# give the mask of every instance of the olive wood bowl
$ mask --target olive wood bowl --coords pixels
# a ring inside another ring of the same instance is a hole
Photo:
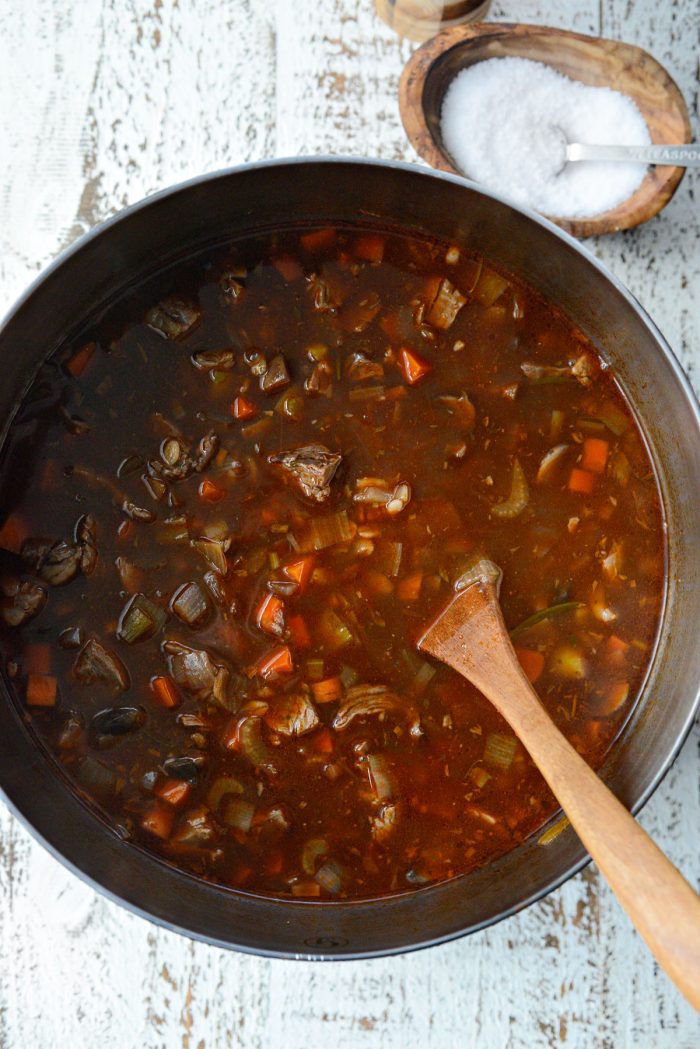
[[[440,117],[444,95],[458,71],[489,58],[512,56],[522,57],[545,63],[569,77],[591,86],[608,86],[633,98],[646,121],[653,144],[678,144],[692,141],[690,120],[684,97],[670,75],[650,54],[635,45],[542,26],[519,24],[479,24],[446,29],[414,52],[402,72],[399,91],[400,112],[408,138],[421,157],[437,169],[468,177],[468,173],[457,169],[443,143]],[[616,207],[589,218],[574,219],[547,216],[561,228],[578,237],[617,232],[650,220],[669,202],[684,175],[684,168],[673,166],[651,166],[636,192]]]

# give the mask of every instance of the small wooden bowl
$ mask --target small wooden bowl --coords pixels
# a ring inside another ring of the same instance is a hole
[[[469,22],[483,21],[487,15],[491,6],[492,0],[451,0],[443,3],[438,0],[375,0],[375,6],[378,16],[400,35],[414,41],[423,41],[429,39],[442,30]]]
[[[689,116],[683,94],[665,69],[648,53],[634,45],[541,26],[518,24],[490,23],[456,27],[442,32],[413,53],[402,73],[399,92],[400,112],[409,139],[420,156],[435,168],[465,176],[453,163],[442,141],[440,117],[444,95],[454,76],[463,69],[488,58],[518,56],[545,63],[572,79],[594,86],[607,86],[624,93],[634,100],[647,123],[652,142],[662,144],[686,143],[692,140]],[[643,182],[633,195],[615,208],[586,219],[549,218],[577,238],[615,232],[641,224],[657,214],[670,201],[684,174],[683,167],[659,166],[650,168]]]

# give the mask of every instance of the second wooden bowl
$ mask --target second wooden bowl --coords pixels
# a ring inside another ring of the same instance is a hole
[[[462,69],[488,58],[518,56],[545,63],[574,80],[593,86],[608,86],[633,98],[647,124],[652,142],[662,144],[691,142],[691,127],[685,99],[671,76],[649,53],[634,45],[541,26],[502,23],[460,26],[444,31],[414,52],[402,72],[399,99],[401,116],[408,138],[421,157],[436,168],[469,177],[468,172],[458,171],[444,145],[441,132],[442,101],[452,80]],[[665,166],[650,167],[641,185],[633,195],[616,207],[587,219],[547,216],[568,232],[580,237],[619,231],[641,224],[656,215],[670,200],[684,175],[684,168]]]

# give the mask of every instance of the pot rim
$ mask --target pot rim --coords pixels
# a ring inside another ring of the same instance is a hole
[[[529,209],[513,203],[506,197],[461,176],[402,161],[384,160],[355,155],[305,155],[255,161],[219,169],[199,175],[165,188],[121,210],[87,231],[61,252],[37,275],[0,322],[0,336],[46,281],[89,244],[110,232],[113,227],[167,198],[242,172],[314,165],[373,167],[409,173],[413,176],[463,186],[528,218],[578,254],[625,300],[650,332],[671,369],[674,378],[694,416],[696,427],[700,433],[700,405],[693,389],[675,354],[655,323],[633,294],[589,249],[548,219]],[[444,943],[481,930],[515,914],[544,897],[582,870],[592,860],[586,853],[546,883],[512,905],[467,927],[454,927],[437,936],[416,939],[408,944],[365,950],[342,951],[344,944],[326,942],[334,937],[319,936],[314,951],[306,940],[308,950],[294,951],[237,943],[195,930],[145,908],[119,891],[108,887],[67,856],[63,848],[52,843],[35,826],[16,797],[20,783],[0,783],[0,794],[10,810],[51,855],[93,889],[135,914],[168,930],[218,947],[266,957],[292,960],[359,960],[407,953]],[[374,907],[392,900],[411,898],[417,901],[425,895],[458,879],[397,896],[347,901],[288,901],[237,893],[238,897],[267,902],[280,908],[283,922],[285,908],[291,907],[329,913],[338,909]],[[671,749],[646,787],[629,808],[633,814],[638,813],[655,791],[677,758],[689,734],[700,705],[700,682]],[[180,877],[183,888],[192,882],[192,876],[171,867],[171,872]],[[163,862],[138,846],[143,855],[163,869]],[[32,740],[41,764],[51,764]],[[96,814],[81,802],[97,825],[101,822]],[[207,886],[220,894],[222,889]]]

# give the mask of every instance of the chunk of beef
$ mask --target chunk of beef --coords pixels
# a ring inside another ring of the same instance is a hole
[[[342,460],[342,456],[321,445],[310,445],[269,457],[269,462],[280,465],[292,475],[305,495],[316,502],[324,502],[330,495],[330,484]]]

